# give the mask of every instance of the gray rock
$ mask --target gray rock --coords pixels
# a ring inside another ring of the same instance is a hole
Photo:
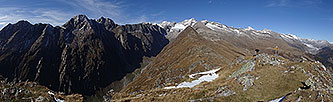
[[[232,78],[238,77],[242,74],[249,71],[253,71],[255,67],[254,68],[255,64],[255,62],[256,61],[252,60],[250,61],[249,61],[245,64],[242,66],[230,76],[229,75],[229,79]]]
[[[230,96],[235,94],[237,93],[231,90],[226,90],[224,91],[220,94],[216,95],[219,97],[220,96]]]
[[[244,76],[237,79],[239,80],[236,80],[244,86],[243,91],[245,91],[250,87],[254,85],[254,81],[256,78],[255,77],[250,75],[251,74],[247,74]]]
[[[40,96],[34,100],[37,102],[42,102],[46,99],[44,97]]]

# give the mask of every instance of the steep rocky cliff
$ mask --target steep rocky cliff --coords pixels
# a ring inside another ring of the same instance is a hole
[[[62,91],[66,93],[80,93],[88,95],[93,95],[95,91],[105,87],[112,82],[120,79],[128,73],[133,71],[140,66],[143,56],[149,57],[156,56],[169,41],[164,36],[165,30],[156,25],[147,24],[117,25],[110,19],[102,17],[96,20],[87,18],[85,15],[79,15],[72,18],[62,26],[54,27],[48,24],[35,24],[33,25],[26,21],[20,21],[15,24],[10,24],[1,30],[0,35],[0,74],[12,80],[26,80],[39,82],[41,84],[49,87],[54,90]]]

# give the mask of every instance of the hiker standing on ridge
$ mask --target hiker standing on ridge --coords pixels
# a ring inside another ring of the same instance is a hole
[[[255,52],[253,56],[257,56],[259,53],[259,49],[255,49]]]
[[[278,46],[274,46],[276,47],[273,49],[275,49],[274,52],[275,56],[278,56],[278,50],[279,50]]]
[[[255,61],[257,57],[257,56],[259,53],[259,49],[255,49],[255,52],[253,56],[254,58]]]

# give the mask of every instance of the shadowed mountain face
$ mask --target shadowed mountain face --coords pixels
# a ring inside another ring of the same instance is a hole
[[[319,52],[315,55],[315,59],[323,63],[326,67],[331,67],[328,69],[333,70],[332,67],[333,69],[333,46],[328,46],[330,47],[325,47],[319,50]]]
[[[0,75],[13,80],[23,80],[36,81],[43,85],[47,86],[54,90],[58,90],[67,93],[81,93],[87,95],[91,95],[101,88],[105,87],[113,81],[121,79],[126,73],[131,72],[136,68],[140,67],[140,63],[144,56],[151,57],[156,56],[169,41],[164,36],[165,30],[156,25],[146,24],[120,25],[115,24],[111,19],[105,18],[101,18],[97,20],[89,19],[83,15],[79,15],[72,18],[61,27],[55,27],[45,24],[37,24],[33,25],[26,21],[20,21],[15,24],[10,24],[1,30],[0,35]]]

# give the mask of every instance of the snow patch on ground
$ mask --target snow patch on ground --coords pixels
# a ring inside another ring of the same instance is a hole
[[[205,81],[210,82],[214,80],[220,76],[217,74],[216,73],[217,71],[221,69],[222,68],[217,68],[219,69],[216,69],[204,72],[197,73],[189,75],[190,78],[194,78],[194,76],[199,75],[204,75],[202,76],[198,79],[196,80],[191,81],[193,82],[183,82],[181,83],[177,86],[173,86],[165,87],[164,89],[182,88],[186,88],[187,87],[191,88],[195,86],[200,84],[200,83]]]
[[[274,100],[268,101],[271,102],[279,102],[284,98],[282,97]]]
[[[48,90],[48,94],[53,98],[54,98],[55,101],[58,102],[66,102],[64,100],[58,99],[55,97],[54,97],[55,95],[53,92],[49,91]]]
[[[215,73],[219,70],[221,69],[219,68],[217,69],[216,69],[204,72],[197,73],[189,75],[190,78],[194,78],[194,76],[199,75],[203,75],[208,74]]]

